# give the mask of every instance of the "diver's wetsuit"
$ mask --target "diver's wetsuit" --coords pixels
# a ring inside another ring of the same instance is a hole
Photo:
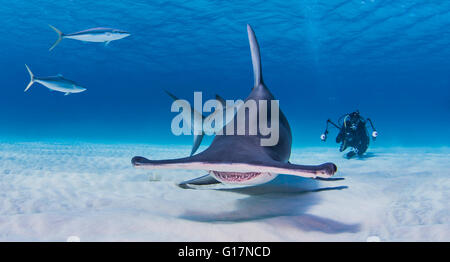
[[[344,124],[336,138],[336,142],[341,144],[339,151],[342,152],[348,148],[346,147],[352,147],[355,149],[348,153],[346,157],[351,157],[357,154],[360,156],[364,154],[368,148],[370,141],[367,131],[366,126],[366,122],[361,117],[357,123],[353,123],[352,120],[345,120]]]
[[[328,133],[328,124],[331,124],[340,130],[336,138],[336,143],[341,143],[339,151],[341,152],[345,151],[349,147],[354,149],[345,155],[348,159],[356,155],[360,156],[364,154],[367,150],[370,142],[370,140],[366,126],[367,122],[369,122],[374,132],[372,134],[373,139],[375,140],[377,133],[373,125],[371,120],[368,118],[367,120],[360,116],[359,111],[354,112],[343,116],[339,119],[338,124],[333,123],[331,120],[327,120],[327,126],[325,131],[322,136],[322,140],[325,141]]]

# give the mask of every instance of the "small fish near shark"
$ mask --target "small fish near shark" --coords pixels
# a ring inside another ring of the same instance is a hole
[[[207,149],[195,155],[178,159],[152,160],[139,156],[132,158],[132,165],[137,168],[148,169],[177,169],[204,170],[209,173],[201,177],[180,183],[180,187],[193,189],[223,184],[228,185],[239,185],[252,186],[268,182],[274,179],[278,174],[282,174],[327,180],[337,172],[337,166],[332,163],[326,163],[319,165],[299,165],[290,163],[289,159],[291,154],[292,140],[291,130],[287,119],[280,109],[279,114],[279,138],[278,143],[272,146],[261,146],[260,141],[264,137],[259,130],[256,135],[250,135],[248,131],[249,121],[247,116],[244,135],[217,135]],[[276,100],[263,81],[259,46],[254,32],[250,25],[247,25],[247,29],[250,46],[254,76],[254,86],[246,101],[253,100],[257,103],[261,101]],[[241,106],[237,111],[243,110],[247,110]],[[234,121],[222,128],[228,128]],[[237,125],[233,125],[232,127],[236,132]],[[261,114],[257,109],[256,114]]]
[[[31,71],[29,67],[25,63],[25,66],[30,76],[30,81],[25,90],[23,91],[26,92],[34,83],[38,83],[45,86],[50,90],[62,92],[66,95],[73,93],[79,93],[87,90],[75,82],[71,80],[65,78],[61,75],[46,77],[36,77]]]
[[[109,28],[94,28],[81,31],[75,33],[65,34],[55,27],[51,25],[48,25],[58,34],[58,38],[54,44],[50,47],[49,51],[53,50],[64,38],[77,40],[87,42],[104,42],[106,46],[112,41],[122,39],[131,35],[129,32],[117,29]]]

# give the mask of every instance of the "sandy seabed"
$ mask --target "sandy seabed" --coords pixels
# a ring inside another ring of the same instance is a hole
[[[167,146],[92,144],[0,143],[0,241],[66,241],[74,238],[83,241],[368,241],[450,241],[450,148],[371,148],[365,158],[349,160],[343,158],[336,148],[297,148],[292,151],[291,162],[301,164],[316,164],[332,161],[339,167],[336,177],[345,177],[343,181],[321,182],[310,179],[282,175],[270,183],[256,187],[207,190],[188,190],[177,187],[177,182],[207,174],[201,171],[165,170],[154,171],[134,169],[129,162],[134,155],[141,155],[153,159],[184,157],[190,152],[190,146]]]

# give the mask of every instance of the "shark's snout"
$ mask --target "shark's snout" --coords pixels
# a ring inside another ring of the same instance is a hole
[[[151,161],[146,158],[140,156],[136,156],[132,158],[131,162],[133,166],[137,167],[149,162]]]
[[[331,165],[332,170],[332,174],[335,174],[337,171],[337,167],[334,163],[330,163]]]
[[[333,163],[327,162],[329,163],[322,164],[321,167],[322,167],[320,172],[318,173],[324,175],[325,177],[329,177],[334,175],[337,171],[337,166]],[[319,176],[320,178],[320,175]]]
[[[144,157],[136,156],[132,158],[131,162],[133,166],[139,166],[139,164],[143,158]]]

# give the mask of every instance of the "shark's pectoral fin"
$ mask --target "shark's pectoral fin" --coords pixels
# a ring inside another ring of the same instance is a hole
[[[69,92],[67,92],[63,95],[66,96],[72,94]]]
[[[331,182],[332,181],[341,181],[346,179],[342,177],[338,178],[327,178],[317,177],[316,180],[323,181]]]
[[[190,180],[184,181],[177,185],[180,187],[186,189],[192,189],[209,188],[212,186],[219,184],[221,184],[221,183],[210,175],[209,174],[204,176]]]
[[[105,44],[105,46],[108,46],[111,41],[106,41]]]

